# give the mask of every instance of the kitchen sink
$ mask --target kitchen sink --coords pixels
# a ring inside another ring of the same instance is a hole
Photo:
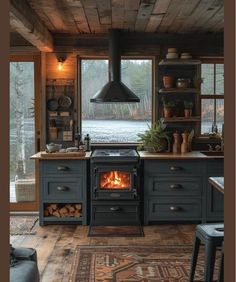
[[[207,156],[224,156],[224,152],[222,151],[201,151],[201,153]]]

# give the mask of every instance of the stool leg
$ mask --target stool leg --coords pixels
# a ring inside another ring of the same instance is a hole
[[[195,240],[194,247],[192,255],[191,266],[190,275],[189,282],[193,282],[194,280],[195,271],[197,262],[198,254],[199,252],[200,242],[199,238],[195,237]]]
[[[214,244],[210,241],[206,241],[205,248],[205,256],[204,273],[204,282],[212,282],[213,275],[214,269],[215,257],[216,249]]]
[[[221,259],[220,266],[219,274],[218,278],[218,282],[224,282],[224,252],[222,251]]]

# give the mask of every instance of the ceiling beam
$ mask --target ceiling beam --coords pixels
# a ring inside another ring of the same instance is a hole
[[[26,0],[10,0],[10,24],[11,28],[17,32],[34,46],[37,47],[40,51],[47,52],[53,52],[53,39],[51,34],[41,21],[36,13],[30,7]]]

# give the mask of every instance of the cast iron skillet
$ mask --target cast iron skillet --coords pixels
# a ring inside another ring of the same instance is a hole
[[[65,93],[67,93],[66,89],[66,85],[65,84],[64,90],[64,95],[61,96],[58,100],[58,102],[59,106],[67,109],[71,106],[72,102],[71,98],[67,95],[65,95]]]
[[[58,101],[55,97],[54,99],[55,87],[53,84],[52,89],[52,98],[50,98],[47,102],[47,109],[51,111],[53,111],[57,110],[59,105],[58,106]]]

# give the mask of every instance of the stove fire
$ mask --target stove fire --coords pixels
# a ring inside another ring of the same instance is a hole
[[[129,172],[117,171],[110,171],[108,172],[102,172],[100,175],[100,188],[103,189],[116,189],[121,190],[126,189],[130,189],[131,185],[131,176]]]

